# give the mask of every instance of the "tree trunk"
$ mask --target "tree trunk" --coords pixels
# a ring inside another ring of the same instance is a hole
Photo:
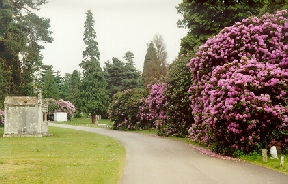
[[[91,113],[91,120],[92,122],[91,123],[96,125],[97,126],[98,126],[98,122],[95,117],[96,115],[93,113]]]

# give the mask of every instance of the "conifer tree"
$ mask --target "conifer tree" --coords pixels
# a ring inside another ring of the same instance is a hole
[[[46,73],[43,86],[42,89],[42,93],[44,98],[52,98],[56,100],[59,100],[59,90],[55,81],[55,77],[53,76],[53,72],[52,68],[49,68],[46,72]]]
[[[84,27],[85,29],[83,36],[83,40],[86,46],[85,50],[83,52],[83,60],[80,64],[80,66],[83,70],[83,77],[80,89],[81,90],[80,94],[81,98],[81,109],[83,112],[90,113],[91,119],[92,124],[97,124],[95,117],[97,115],[105,115],[107,111],[108,102],[108,98],[106,88],[107,84],[105,80],[104,75],[99,62],[100,58],[100,53],[98,47],[98,43],[96,40],[96,32],[94,28],[95,21],[94,21],[92,12],[89,9],[86,14],[86,18]]]
[[[167,61],[167,56],[166,47],[162,36],[160,35],[155,35],[153,41],[151,41],[148,45],[147,52],[145,56],[145,58],[142,77],[143,77],[144,85],[146,86],[151,83],[151,82],[156,81],[167,75],[168,70]]]
[[[32,95],[34,92],[34,88],[35,72],[38,71],[42,63],[42,58],[40,51],[44,48],[40,43],[47,42],[52,42],[51,33],[49,30],[51,20],[39,17],[36,13],[43,4],[48,2],[45,0],[0,0],[0,22],[1,26],[0,31],[0,57],[3,70],[8,72],[11,76],[6,76],[10,79],[8,86],[10,95]]]

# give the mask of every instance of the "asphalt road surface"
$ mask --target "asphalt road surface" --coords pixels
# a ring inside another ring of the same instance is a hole
[[[165,138],[161,138],[154,136],[144,135],[137,133],[118,131],[96,128],[92,128],[81,126],[73,126],[61,124],[57,124],[49,123],[49,126],[53,126],[98,133],[99,134],[112,137],[119,141],[126,148],[126,158],[127,160],[123,177],[122,178],[122,184],[269,184],[288,184],[288,175],[287,175],[258,166],[244,162],[225,160],[202,154],[192,148],[186,143]]]

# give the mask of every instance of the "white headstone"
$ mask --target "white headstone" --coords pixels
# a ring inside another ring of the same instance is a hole
[[[274,158],[278,159],[277,152],[277,150],[275,146],[272,146],[270,149],[270,153],[271,157],[269,158],[274,159],[276,159]]]

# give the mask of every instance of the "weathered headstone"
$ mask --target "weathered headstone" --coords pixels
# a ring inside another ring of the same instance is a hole
[[[4,133],[3,137],[17,137],[28,136],[37,137],[48,136],[48,124],[47,120],[48,106],[42,103],[42,96],[40,92],[38,97],[26,96],[8,96],[5,98],[4,107],[5,116],[4,127]]]
[[[263,162],[267,162],[267,149],[262,149],[262,160]]]

